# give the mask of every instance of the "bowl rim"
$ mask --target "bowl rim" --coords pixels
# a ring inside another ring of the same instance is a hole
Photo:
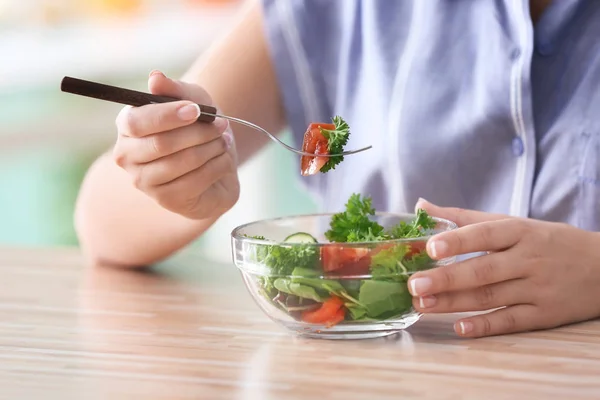
[[[290,247],[300,245],[306,247],[316,247],[316,248],[333,246],[352,247],[361,247],[372,246],[378,244],[395,244],[426,241],[434,236],[444,232],[449,232],[458,229],[458,225],[454,222],[447,219],[430,216],[436,221],[446,224],[448,228],[442,231],[431,234],[418,237],[393,239],[378,241],[344,242],[328,242],[306,243],[298,243],[258,239],[245,236],[240,234],[240,231],[253,225],[261,223],[273,223],[278,221],[302,218],[319,217],[330,217],[338,213],[330,212],[324,213],[316,213],[300,214],[269,218],[248,222],[238,226],[232,230],[230,235],[232,240],[234,240],[250,244],[261,245],[273,245],[286,246]],[[387,217],[416,217],[416,213],[375,212],[374,216]]]

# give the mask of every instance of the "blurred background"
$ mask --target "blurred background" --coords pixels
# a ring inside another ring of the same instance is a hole
[[[60,81],[65,75],[146,91],[147,75],[153,69],[160,69],[171,76],[181,76],[194,59],[222,34],[235,17],[244,0],[0,0],[0,245],[27,246],[67,246],[78,245],[73,226],[74,203],[84,174],[93,161],[114,143],[116,133],[114,120],[122,106],[62,93],[59,89]],[[317,206],[300,188],[293,155],[271,145],[241,170],[242,196],[239,203],[188,251],[210,248],[210,254],[221,261],[229,260],[229,233],[236,225],[260,218],[315,211]],[[266,191],[264,182],[272,182]],[[179,40],[193,37],[197,40]]]

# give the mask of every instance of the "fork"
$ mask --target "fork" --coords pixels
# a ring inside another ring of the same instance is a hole
[[[68,93],[89,97],[111,102],[139,107],[145,105],[172,102],[182,100],[174,97],[161,96],[94,82],[66,76],[61,80],[61,91]],[[245,120],[217,113],[217,109],[211,106],[199,104],[200,112],[197,122],[211,123],[218,117],[249,127],[266,135],[272,140],[281,145],[288,150],[299,155],[310,156],[328,157],[349,155],[359,153],[373,147],[369,146],[355,150],[341,152],[341,153],[325,155],[306,152],[290,146],[266,130],[259,126]]]

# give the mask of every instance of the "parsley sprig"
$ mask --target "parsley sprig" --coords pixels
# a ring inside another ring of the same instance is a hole
[[[425,210],[419,209],[416,217],[411,224],[407,224],[407,223],[403,221],[391,229],[391,236],[394,238],[411,238],[418,237],[422,236],[422,230],[433,229],[436,225],[436,221],[429,217]]]
[[[318,249],[314,246],[297,244],[289,246],[279,245],[270,245],[258,244],[254,246],[255,253],[254,258],[255,262],[260,262],[269,267],[273,275],[280,275],[285,276],[291,274],[295,267],[311,269],[315,267],[319,259]],[[251,236],[251,238],[261,240],[267,240],[262,236]]]
[[[363,198],[358,194],[352,194],[347,202],[345,211],[340,213],[334,214],[330,222],[330,229],[325,234],[326,238],[332,242],[349,242],[386,240],[383,234],[384,228],[376,222],[368,218],[376,213],[372,205],[372,199],[368,197]]]
[[[372,220],[371,217],[376,214],[370,197],[362,197],[358,194],[352,194],[347,202],[345,211],[333,215],[330,224],[330,228],[325,234],[326,238],[332,242],[343,242],[378,241],[403,238],[409,238],[422,236],[424,230],[435,228],[436,223],[434,219],[429,216],[425,210],[419,209],[416,217],[410,224],[403,221],[396,225],[386,232],[383,226]]]
[[[320,130],[323,135],[328,141],[328,150],[330,154],[337,154],[343,152],[344,148],[348,141],[350,132],[348,124],[339,116],[335,116],[332,121],[335,126],[334,130],[323,129],[321,126]],[[320,170],[320,172],[324,173],[334,169],[337,165],[343,161],[344,156],[334,156],[329,158],[327,162]]]

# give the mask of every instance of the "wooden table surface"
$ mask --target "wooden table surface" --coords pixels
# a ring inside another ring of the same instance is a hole
[[[188,255],[175,259],[151,272],[124,271],[102,267],[85,267],[77,249],[56,249],[14,250],[0,249],[0,398],[5,399],[395,399],[600,399],[600,322],[596,321],[548,331],[473,340],[458,338],[451,329],[456,316],[427,316],[404,333],[382,339],[345,341],[333,341],[299,338],[287,333],[264,316],[248,295],[235,268]]]

